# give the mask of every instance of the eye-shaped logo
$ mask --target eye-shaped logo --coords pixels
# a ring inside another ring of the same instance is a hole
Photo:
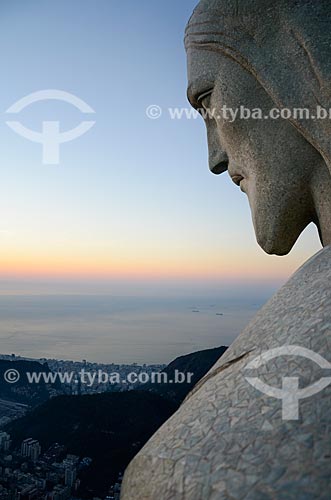
[[[71,141],[79,137],[88,131],[95,123],[95,121],[83,121],[76,127],[65,132],[60,132],[60,125],[58,121],[42,121],[42,132],[37,132],[27,128],[17,121],[7,121],[6,124],[14,131],[18,134],[33,142],[41,143],[43,147],[43,164],[59,164],[59,144]],[[47,100],[57,100],[69,103],[85,114],[92,114],[96,112],[85,102],[76,96],[67,92],[59,90],[43,90],[32,93],[19,100],[7,109],[6,113],[18,113],[28,106],[36,102]]]
[[[244,377],[256,389],[269,396],[282,400],[282,420],[299,420],[299,400],[307,398],[321,391],[331,383],[331,377],[323,377],[318,381],[302,389],[299,389],[299,377],[282,377],[282,389],[270,386],[261,381],[258,377]],[[281,347],[272,349],[263,353],[248,363],[245,369],[255,369],[260,367],[270,360],[285,355],[300,356],[315,362],[321,369],[331,369],[331,364],[324,358],[318,354],[304,347],[291,345]]]

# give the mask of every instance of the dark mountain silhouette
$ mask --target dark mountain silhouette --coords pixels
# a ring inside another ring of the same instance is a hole
[[[8,424],[4,429],[11,434],[15,445],[19,446],[22,440],[29,437],[39,440],[44,451],[55,442],[65,446],[68,453],[76,454],[82,457],[87,456],[93,459],[92,465],[81,475],[82,484],[80,493],[81,497],[103,496],[107,494],[107,489],[117,478],[119,472],[123,472],[130,461],[154,433],[176,410],[189,391],[207,372],[225,351],[227,347],[220,347],[179,357],[171,363],[164,370],[169,378],[174,379],[176,369],[182,373],[192,372],[194,375],[190,384],[150,384],[146,389],[123,392],[115,392],[81,396],[59,396],[48,401],[36,408],[24,417]]]
[[[186,355],[177,358],[168,365],[163,371],[167,377],[168,383],[163,382],[155,384],[150,383],[142,386],[141,389],[150,391],[156,393],[173,401],[179,405],[190,391],[197,383],[210,369],[223,354],[227,349],[226,345],[221,347],[199,351]],[[193,375],[190,383],[174,383],[176,376],[176,371],[185,374],[192,373]]]
[[[51,395],[61,392],[61,384],[57,382],[53,384],[46,384],[42,379],[37,383],[30,384],[27,377],[27,373],[49,373],[50,370],[47,364],[42,364],[36,361],[14,360],[0,360],[0,399],[28,405],[31,406],[35,406],[49,399]],[[19,380],[13,384],[5,380],[9,370],[16,370],[19,375]]]

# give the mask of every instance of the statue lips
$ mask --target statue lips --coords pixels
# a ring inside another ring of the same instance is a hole
[[[242,175],[238,174],[232,174],[231,177],[232,181],[238,186],[241,187],[241,183],[244,179],[244,177]]]

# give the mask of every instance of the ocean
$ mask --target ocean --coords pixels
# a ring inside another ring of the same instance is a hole
[[[91,362],[124,364],[135,363],[141,364],[168,363],[178,356],[204,349],[230,344],[247,324],[267,298],[255,299],[237,299],[193,298],[186,297],[175,298],[117,297],[105,295],[1,295],[0,300],[0,353],[5,354],[14,353],[25,357],[81,360],[86,359]]]

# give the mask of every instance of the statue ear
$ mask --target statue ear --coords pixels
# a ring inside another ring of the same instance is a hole
[[[283,61],[278,60],[278,70],[283,75],[281,79],[275,75],[269,77],[270,95],[277,96],[280,105],[291,109],[296,108],[308,108],[310,117],[316,118],[294,120],[291,122],[322,156],[331,172],[331,63],[330,55],[331,37],[331,13],[329,0],[319,0],[319,2],[303,1],[289,7],[289,1],[286,0],[280,14],[281,29],[277,33],[278,37],[277,52],[282,45],[281,51],[284,55]],[[328,119],[317,119],[319,111],[328,115]],[[268,78],[268,69],[264,69],[266,81]]]

